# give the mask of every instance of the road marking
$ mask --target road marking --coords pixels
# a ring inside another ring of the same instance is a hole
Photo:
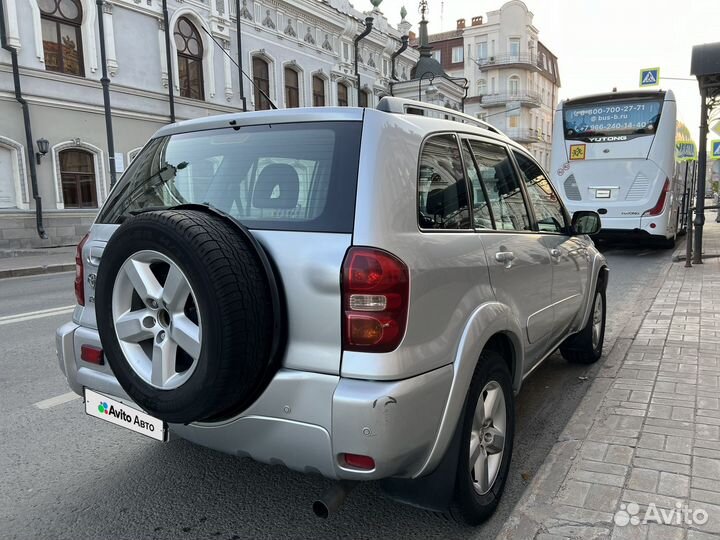
[[[81,398],[81,396],[73,392],[69,392],[64,394],[50,398],[34,403],[34,406],[40,409],[47,409]]]
[[[47,317],[70,313],[74,310],[75,306],[71,305],[72,306],[66,306],[55,308],[24,313],[0,317],[0,326],[31,320]]]

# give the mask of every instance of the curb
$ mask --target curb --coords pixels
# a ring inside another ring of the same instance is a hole
[[[0,270],[0,279],[38,275],[66,272],[75,270],[75,263],[67,263],[65,264],[55,264],[39,266],[25,267],[12,269]]]

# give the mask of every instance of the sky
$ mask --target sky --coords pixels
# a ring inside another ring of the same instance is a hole
[[[699,133],[700,101],[697,81],[671,80],[662,77],[689,78],[692,45],[720,41],[720,0],[523,0],[534,15],[533,23],[539,32],[539,38],[558,58],[562,86],[559,93],[560,100],[590,93],[611,91],[614,86],[621,90],[639,89],[639,73],[642,68],[660,67],[660,89],[673,89],[678,104],[678,118],[687,125],[696,141]],[[471,17],[481,15],[486,19],[486,13],[500,8],[504,0],[428,0],[429,8],[428,18],[430,34],[455,29],[457,19],[464,18],[469,22]],[[401,6],[405,5],[408,12],[407,19],[414,25],[412,30],[418,32],[417,23],[420,19],[417,0],[384,0],[379,8],[394,26],[399,22]],[[355,7],[364,10],[370,7],[369,0],[354,0]]]

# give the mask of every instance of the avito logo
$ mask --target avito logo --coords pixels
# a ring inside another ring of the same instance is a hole
[[[105,414],[147,430],[151,432],[155,432],[155,427],[153,424],[142,419],[136,414],[127,414],[124,409],[118,407],[117,409],[112,403],[109,407],[107,402],[100,402],[98,406],[98,410],[101,414]]]

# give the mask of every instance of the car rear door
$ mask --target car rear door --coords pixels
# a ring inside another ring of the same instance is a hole
[[[583,303],[583,292],[588,284],[588,255],[586,239],[570,235],[570,225],[567,214],[546,175],[538,164],[528,155],[513,148],[512,153],[516,162],[534,213],[537,230],[549,252],[552,264],[552,292],[551,297],[554,315],[554,320],[550,346],[566,335]]]
[[[517,315],[519,324],[525,329],[526,362],[524,368],[528,370],[543,357],[553,326],[553,312],[551,303],[552,271],[549,253],[539,234],[533,230],[531,215],[513,163],[506,145],[494,141],[468,137],[463,142],[464,158],[471,186],[475,229],[481,237],[487,255],[491,283],[498,301],[508,306]]]

